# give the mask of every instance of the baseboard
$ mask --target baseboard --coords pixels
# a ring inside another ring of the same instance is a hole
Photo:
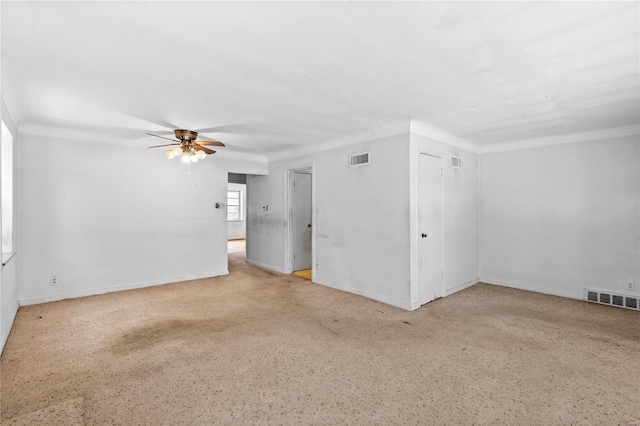
[[[161,285],[170,284],[181,282],[227,275],[230,273],[227,269],[217,272],[210,272],[202,274],[196,274],[166,279],[127,284],[100,288],[62,293],[54,295],[37,298],[25,298],[18,301],[20,306],[24,306],[50,302],[74,298],[84,297],[114,292],[143,288]]]
[[[13,311],[10,316],[9,321],[5,324],[3,324],[1,332],[0,349],[0,356],[3,351],[7,341],[18,311],[19,305],[18,301],[12,307]]]
[[[472,280],[466,282],[449,289],[445,289],[444,292],[443,297],[446,297],[463,290],[479,283],[480,279],[479,277]],[[419,302],[415,302],[411,304],[410,309],[413,310],[417,309],[422,306]]]
[[[321,285],[349,293],[358,295],[374,300],[396,307],[407,310],[412,310],[410,304],[388,299],[384,297],[361,290],[343,286],[329,284],[329,283],[317,281],[314,277],[313,283]]]
[[[583,300],[583,293],[578,294],[546,288],[537,287],[525,284],[508,281],[487,277],[481,277],[480,282],[493,285],[512,288],[529,291],[556,296],[580,300]]]
[[[463,290],[477,284],[481,282],[480,277],[478,277],[474,279],[449,289],[444,290],[444,297],[445,297]]]
[[[245,259],[246,263],[265,269],[283,274],[285,273],[283,268],[281,268],[266,264],[256,261],[249,259]]]

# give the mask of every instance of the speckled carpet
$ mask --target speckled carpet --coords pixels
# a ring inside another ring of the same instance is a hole
[[[21,308],[1,360],[2,425],[35,424],[378,424],[633,425],[640,424],[640,316],[635,312],[506,288],[480,284],[411,312],[324,287],[294,276],[272,273],[244,264],[244,253],[230,254],[230,276],[101,295]]]

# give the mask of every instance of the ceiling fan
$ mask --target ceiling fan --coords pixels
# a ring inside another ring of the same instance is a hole
[[[225,147],[224,143],[217,141],[197,141],[198,132],[184,129],[174,129],[175,139],[162,136],[150,133],[148,135],[165,139],[172,141],[174,143],[152,146],[148,147],[151,148],[174,146],[165,152],[165,156],[169,159],[182,155],[185,162],[191,161],[195,163],[199,160],[206,158],[207,154],[211,155],[217,152],[205,146],[212,146]]]

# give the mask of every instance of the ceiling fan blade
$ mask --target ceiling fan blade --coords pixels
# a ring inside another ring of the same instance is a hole
[[[202,146],[197,145],[199,146],[194,146],[195,149],[198,150],[204,151],[207,154],[211,155],[215,153],[216,151],[210,149]]]
[[[164,147],[169,146],[179,146],[182,144],[178,143],[174,143],[172,144],[168,144],[153,146],[147,147],[150,148]]]
[[[221,127],[225,127],[223,126],[216,126],[212,127],[206,128],[202,128],[195,130],[199,133],[206,133],[217,132]]]
[[[152,136],[169,140],[173,142],[181,143],[177,139],[169,138],[162,136],[149,133],[146,134]]]
[[[198,138],[204,141],[213,142],[221,142],[216,139],[199,134]]]
[[[216,146],[223,147],[227,146],[223,143],[218,141],[195,141],[193,142],[199,145],[211,145]]]
[[[172,136],[176,133],[172,130],[168,131],[160,131],[154,130],[154,135],[161,136]]]
[[[243,123],[228,124],[205,128],[196,129],[197,132],[202,133],[248,133],[246,132],[254,133],[258,131],[264,127],[262,123],[242,122]]]

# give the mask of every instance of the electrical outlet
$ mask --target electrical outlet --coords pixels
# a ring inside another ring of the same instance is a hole
[[[634,282],[628,282],[627,286],[627,290],[630,291],[635,291],[636,289],[636,283]]]
[[[56,276],[52,276],[50,279],[50,285],[53,286],[57,286],[58,282],[58,277]]]

